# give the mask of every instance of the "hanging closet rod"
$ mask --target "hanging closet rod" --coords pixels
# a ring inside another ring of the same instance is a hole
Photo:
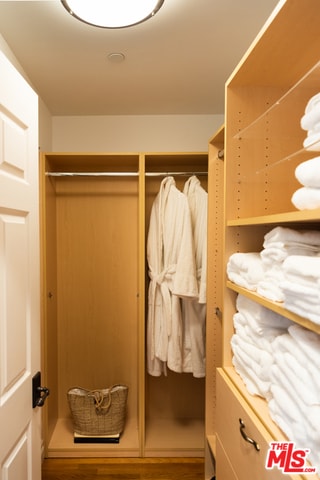
[[[91,176],[100,177],[113,176],[111,177],[120,176],[139,176],[139,172],[46,172],[46,176],[53,176],[57,177],[68,176],[72,177],[73,176]],[[197,175],[199,176],[204,175],[208,175],[208,172],[201,171],[195,172],[181,172],[145,172],[145,176],[188,176]]]

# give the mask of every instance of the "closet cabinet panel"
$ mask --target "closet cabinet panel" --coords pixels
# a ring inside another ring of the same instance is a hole
[[[167,376],[153,378],[147,374],[145,361],[148,275],[146,257],[146,241],[152,204],[158,192],[162,179],[171,172],[176,180],[177,187],[182,190],[185,181],[195,172],[201,172],[201,184],[207,189],[208,154],[204,153],[113,154],[103,153],[43,153],[41,158],[42,265],[43,353],[44,375],[51,391],[50,398],[44,407],[45,429],[45,455],[49,457],[85,457],[204,456],[204,417],[205,379],[193,378],[192,374],[179,374],[169,371]],[[102,443],[74,443],[73,427],[67,399],[67,390],[75,385],[90,389],[106,388],[117,383],[129,386],[125,428],[118,444]]]
[[[139,371],[138,352],[142,344],[139,335],[139,236],[138,232],[139,188],[138,176],[109,176],[102,173],[139,171],[139,156],[84,155],[78,154],[63,155],[48,154],[44,157],[46,163],[44,208],[46,213],[46,270],[49,278],[56,274],[54,285],[45,295],[47,304],[47,335],[45,339],[48,355],[46,367],[49,382],[53,376],[56,380],[50,388],[53,394],[48,403],[48,419],[55,418],[55,428],[48,427],[47,456],[140,456],[138,403],[139,395]],[[75,385],[90,389],[107,388],[118,383],[127,385],[129,389],[127,405],[127,421],[119,444],[74,444],[72,423],[67,398],[67,390]],[[55,271],[51,273],[50,266],[55,262]],[[51,309],[54,301],[57,308]],[[61,176],[52,176],[58,172]]]
[[[42,348],[43,370],[43,384],[50,385],[50,408],[47,402],[43,408],[45,412],[46,422],[44,422],[44,435],[46,439],[52,436],[58,416],[58,376],[57,367],[58,363],[57,318],[57,269],[56,218],[56,210],[55,187],[54,182],[48,182],[44,174],[48,167],[46,161],[40,162],[40,197],[41,201],[40,205],[41,209],[41,243],[42,253],[41,257],[42,263],[41,293],[42,303],[42,324],[41,326],[43,334]]]
[[[130,396],[128,400],[128,412],[137,410],[136,380],[137,372],[130,367],[136,363],[137,355],[137,341],[133,342],[132,338],[137,339],[137,307],[138,281],[137,263],[138,241],[136,222],[138,210],[137,197],[137,185],[117,179],[99,180],[76,180],[68,178],[58,182],[57,191],[57,224],[58,276],[60,280],[58,286],[58,336],[59,354],[60,386],[65,392],[73,385],[87,385],[89,379],[92,387],[122,383],[130,386]],[[63,417],[68,416],[69,409],[62,397],[60,408]],[[130,242],[128,242],[128,232],[130,232]]]
[[[209,374],[222,364],[222,336],[223,296],[223,283],[217,279],[223,277],[223,232],[224,210],[223,194],[224,188],[224,125],[213,136],[209,143],[209,157],[208,186],[209,195],[208,202],[208,249],[207,268],[208,272],[207,281],[207,313],[206,336],[206,368],[209,373],[206,377],[205,419],[206,441],[207,454],[206,455],[205,478],[211,479],[215,471],[214,458],[216,454],[216,438],[215,434],[216,410],[216,379],[215,374]]]
[[[216,478],[221,478],[231,480],[238,480],[238,479],[226,454],[224,450],[220,440],[218,436],[217,435],[216,450],[216,457],[218,460],[216,468]]]
[[[222,301],[222,366],[217,373],[216,394],[216,472],[218,477],[230,467],[226,478],[272,478],[319,479],[320,465],[312,465],[318,469],[318,474],[302,470],[284,475],[280,468],[265,470],[265,465],[269,442],[273,441],[286,442],[295,439],[286,437],[298,424],[306,436],[301,435],[297,447],[315,452],[313,458],[318,459],[318,443],[313,443],[312,428],[304,423],[310,412],[309,405],[303,409],[304,400],[294,386],[288,398],[295,406],[297,415],[286,423],[287,408],[278,409],[277,424],[272,418],[270,400],[277,400],[274,391],[279,391],[284,381],[281,376],[271,375],[258,378],[257,383],[264,378],[267,394],[251,395],[242,378],[249,384],[254,375],[248,379],[245,374],[254,369],[258,362],[252,362],[247,370],[240,363],[249,349],[241,346],[238,366],[241,376],[236,372],[231,340],[235,332],[241,331],[234,318],[237,308],[237,298],[240,294],[253,302],[253,308],[262,306],[269,313],[274,312],[311,332],[319,333],[319,323],[309,320],[307,308],[305,317],[289,311],[281,300],[274,301],[251,290],[232,282],[226,275],[228,261],[232,254],[259,252],[263,251],[265,235],[276,227],[285,227],[299,231],[308,230],[320,230],[320,209],[297,210],[292,201],[292,194],[302,186],[295,177],[296,167],[305,161],[319,156],[319,151],[311,144],[310,150],[303,145],[308,133],[301,128],[301,121],[309,100],[319,93],[320,63],[320,9],[318,0],[281,0],[252,45],[226,83],[225,164],[224,175],[223,272],[216,280],[223,284]],[[239,418],[243,419],[248,435],[259,443],[260,449],[259,453],[239,435]],[[274,373],[280,366],[276,357],[279,352],[279,346],[273,342],[270,351],[268,346],[259,349],[271,352],[270,369]],[[302,368],[306,362],[301,355],[303,347],[298,346],[294,357]]]
[[[145,414],[145,456],[152,457],[171,456],[203,456],[205,437],[204,428],[205,406],[205,378],[194,378],[191,373],[178,373],[168,370],[167,376],[156,377],[146,374],[145,397],[146,401]],[[197,174],[202,186],[207,190],[208,155],[201,153],[184,154],[168,153],[160,154],[145,154],[145,216],[146,220],[145,233],[147,238],[151,210],[162,181],[166,175],[173,176],[178,189],[182,191],[186,180],[193,174]],[[146,271],[146,299],[148,294],[149,278]]]
[[[284,478],[282,472],[276,469],[265,470],[265,463],[267,456],[267,452],[272,438],[253,413],[225,373],[220,368],[217,373],[217,389],[219,393],[217,400],[217,435],[225,449],[226,454],[231,462],[239,480],[247,480],[249,477],[264,480],[279,480]],[[256,447],[243,438],[240,431],[240,420],[244,423],[243,432],[256,443]],[[219,465],[219,458],[217,455],[217,465]]]

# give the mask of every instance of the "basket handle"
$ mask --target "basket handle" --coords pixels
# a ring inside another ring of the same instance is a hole
[[[111,395],[112,389],[115,387],[113,386],[108,389],[108,392],[106,396],[101,390],[94,390],[90,391],[88,395],[93,396],[94,398],[96,411],[99,412],[102,410],[107,410],[110,408],[112,400]],[[102,406],[102,404],[107,395],[108,399],[106,406]]]

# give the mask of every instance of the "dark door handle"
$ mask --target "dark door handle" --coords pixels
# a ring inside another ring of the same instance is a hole
[[[50,393],[49,389],[45,387],[41,387],[41,386],[37,388],[37,391],[39,395],[36,404],[36,406],[41,407],[44,405],[46,399]]]
[[[48,388],[46,387],[42,387],[41,384],[41,373],[37,372],[32,379],[32,404],[33,408],[38,407],[42,407],[44,404],[47,397],[49,396],[50,392]]]

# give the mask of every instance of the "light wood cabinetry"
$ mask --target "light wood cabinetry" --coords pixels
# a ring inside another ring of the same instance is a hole
[[[270,418],[267,402],[261,398],[251,396],[233,367],[230,340],[233,333],[233,316],[236,310],[235,301],[239,293],[313,331],[320,333],[320,326],[288,311],[279,303],[273,302],[226,281],[225,274],[226,264],[231,253],[262,251],[264,234],[281,224],[295,229],[320,229],[320,210],[297,211],[291,201],[292,194],[300,187],[294,175],[295,167],[305,160],[315,157],[317,153],[303,150],[303,141],[306,135],[299,125],[308,100],[319,91],[320,59],[320,6],[317,0],[289,0],[280,2],[263,29],[226,84],[225,163],[225,188],[224,192],[225,208],[223,242],[223,272],[220,277],[223,287],[221,308],[222,314],[223,343],[222,366],[217,373],[217,403],[215,424],[216,440],[216,473],[218,479],[267,478],[280,478],[278,469],[267,472],[264,467],[268,442],[272,440],[286,440],[285,436]],[[249,436],[258,442],[261,448],[258,453],[252,445],[244,441],[240,434],[239,418],[243,418]],[[212,229],[208,245],[214,245]],[[305,478],[301,476],[289,476],[285,478]],[[304,475],[310,480],[316,475]]]
[[[146,175],[158,172],[208,172],[208,157],[206,153],[123,154],[77,153],[42,153],[41,159],[42,264],[43,306],[43,366],[45,381],[51,392],[44,408],[45,426],[45,455],[49,457],[121,457],[204,456],[204,379],[196,379],[190,374],[176,374],[169,372],[168,377],[155,378],[145,374],[145,339],[146,295],[148,284],[145,245],[151,207],[164,175]],[[129,386],[127,420],[120,444],[74,444],[72,425],[67,402],[67,390],[74,385],[88,388],[105,388],[115,383],[123,383]],[[176,184],[181,190],[188,176],[175,175]],[[207,189],[207,179],[205,175],[200,179],[203,186]]]
[[[216,453],[216,426],[215,422],[216,416],[216,382],[215,373],[216,368],[222,365],[222,335],[221,312],[223,300],[223,283],[217,280],[223,277],[223,257],[222,253],[223,241],[224,207],[223,196],[224,184],[224,127],[222,126],[209,141],[208,176],[208,225],[208,263],[207,296],[206,353],[206,415],[206,467],[205,477],[209,479],[214,475],[214,460]]]
[[[216,432],[218,441],[224,446],[226,458],[229,459],[236,474],[236,478],[240,480],[245,480],[249,477],[264,480],[278,480],[283,479],[283,475],[281,471],[271,470],[265,470],[265,461],[270,443],[273,439],[270,434],[261,423],[258,418],[225,372],[219,368],[217,375],[217,408],[216,412],[217,422]],[[240,421],[241,419],[245,433],[256,442],[256,446],[244,441],[239,433]],[[218,457],[217,462],[216,474],[217,478],[222,478],[221,468],[223,472],[225,462]]]

